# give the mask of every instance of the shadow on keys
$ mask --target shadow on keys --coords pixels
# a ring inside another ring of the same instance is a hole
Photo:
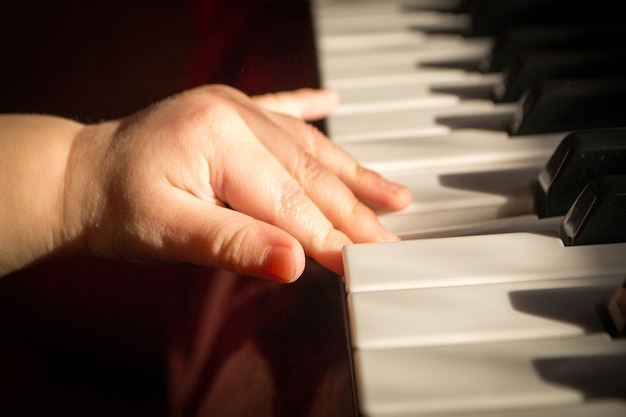
[[[536,290],[512,291],[509,295],[511,304],[516,310],[524,313],[570,324],[580,328],[585,334],[600,333],[611,328],[611,318],[606,313],[607,300],[611,300],[615,293],[615,285],[598,285],[596,286],[553,288]],[[597,400],[626,400],[626,352],[621,353],[608,353],[600,355],[570,355],[541,357],[533,360],[533,365],[538,375],[545,381],[574,390],[582,395],[586,401]]]
[[[539,358],[533,361],[538,374],[545,380],[558,385],[571,388],[581,393],[586,400],[626,400],[626,351],[622,354],[615,354],[545,358]]]
[[[441,185],[446,188],[498,196],[502,198],[501,205],[494,207],[495,217],[501,218],[532,213],[532,201],[530,195],[532,183],[537,177],[540,170],[540,166],[520,166],[471,172],[445,173],[439,175],[438,180]]]
[[[516,310],[528,314],[571,324],[579,327],[584,333],[603,332],[602,320],[595,307],[610,299],[615,289],[614,285],[599,285],[597,286],[569,287],[513,291],[509,293],[511,305]]]

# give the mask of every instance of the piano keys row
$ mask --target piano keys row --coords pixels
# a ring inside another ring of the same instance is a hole
[[[345,248],[346,277],[350,290],[348,297],[360,409],[366,416],[421,415],[499,415],[552,416],[589,415],[594,408],[599,416],[622,416],[626,410],[626,338],[614,338],[602,311],[626,276],[626,243],[566,247],[555,234],[506,233],[416,240],[385,244],[361,244]]]
[[[489,47],[478,52],[464,43],[490,45],[495,42],[490,38],[470,39],[457,35],[429,34],[401,27],[380,32],[370,26],[372,20],[386,21],[395,14],[379,15],[385,10],[399,10],[396,16],[405,16],[398,2],[392,1],[369,2],[360,7],[352,1],[350,17],[328,17],[329,7],[317,7],[321,67],[324,85],[339,89],[343,104],[328,122],[330,136],[365,165],[411,187],[420,198],[402,213],[382,217],[383,223],[404,237],[426,227],[443,227],[447,221],[479,221],[499,210],[498,205],[483,204],[483,198],[509,201],[510,195],[493,193],[493,189],[480,190],[438,186],[442,179],[459,180],[460,176],[474,172],[491,184],[504,175],[526,181],[523,175],[534,177],[568,131],[584,128],[626,125],[625,114],[619,110],[626,95],[624,79],[614,74],[625,74],[618,55],[610,67],[616,72],[609,78],[585,77],[550,82],[556,92],[540,94],[545,85],[535,83],[534,93],[515,103],[498,103],[489,98],[462,98],[464,93],[478,89],[493,96],[497,86],[494,80],[503,78],[502,73],[483,73],[458,69],[428,67],[424,73],[422,51],[439,50],[438,64],[445,63],[445,53],[452,64],[458,59],[459,51],[470,50],[476,65],[490,60]],[[520,114],[533,121],[537,114],[544,120],[529,127],[534,134],[511,134],[511,127]],[[402,33],[416,34],[416,43],[397,46],[371,40],[378,36],[392,40]],[[625,36],[625,29],[604,26],[603,37],[595,36],[614,45]],[[589,67],[603,68],[595,55],[599,51],[588,46],[578,53],[590,55],[581,73],[589,74]],[[577,37],[581,29],[574,25],[565,35],[561,26],[553,29],[554,44],[561,38]],[[464,200],[463,215],[453,212],[441,217],[441,210],[449,211],[454,198]],[[549,30],[541,27],[526,35],[532,39]],[[539,103],[539,109],[523,111],[529,101]],[[555,120],[553,127],[543,125],[550,112]],[[414,9],[408,16],[422,16],[422,25],[428,26],[422,14]],[[523,29],[512,30],[516,46]],[[346,22],[350,22],[355,34],[346,35]],[[527,194],[514,200],[525,199],[526,211],[531,205]],[[337,66],[346,71],[341,76],[334,75]],[[438,21],[430,12],[425,14],[432,19],[431,28]],[[362,21],[357,14],[360,9],[366,10]],[[498,49],[510,51],[513,47],[500,45]],[[612,49],[604,51],[606,56],[615,56]],[[502,216],[509,216],[512,212],[502,209]],[[348,39],[358,46],[350,50]],[[402,64],[397,64],[397,56],[404,56]],[[357,42],[361,35],[370,41]],[[594,117],[592,110],[605,116]],[[377,75],[363,76],[373,70]],[[565,112],[558,116],[553,109]],[[539,73],[529,78],[537,80]],[[537,94],[542,99],[532,100]],[[513,210],[521,210],[519,204]]]
[[[625,174],[626,113],[620,111],[626,92],[624,88],[624,23],[611,1],[498,0],[316,0],[313,4],[323,84],[339,90],[343,104],[328,121],[329,136],[365,165],[413,188],[414,202],[401,213],[381,213],[381,221],[405,239],[401,242],[351,245],[344,250],[349,317],[360,414],[366,416],[500,416],[505,417],[626,416],[626,339],[617,337],[605,307],[626,279],[625,212],[623,178],[611,174]],[[600,215],[602,210],[614,217],[607,220]]]

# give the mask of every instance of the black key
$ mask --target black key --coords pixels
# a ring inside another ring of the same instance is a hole
[[[416,11],[433,11],[453,13],[455,14],[466,13],[468,9],[471,0],[431,0],[427,2],[423,1],[419,1],[414,4],[409,0],[403,5],[403,9],[409,12]]]
[[[566,246],[626,242],[626,175],[596,177],[583,190],[564,218],[560,231],[560,237]]]
[[[538,15],[536,12],[539,8],[544,8],[547,4],[555,2],[560,4],[567,2],[564,0],[468,0],[462,2],[456,7],[450,9],[449,12],[454,13],[466,13],[471,19],[470,26],[459,33],[465,36],[492,36],[501,31],[509,25],[515,23],[533,21],[532,17]],[[432,32],[431,28],[414,25],[413,28],[421,31]],[[436,32],[440,32],[440,29],[435,29]],[[580,0],[569,0],[575,2]]]
[[[489,56],[479,64],[480,70],[484,72],[501,72],[512,62],[517,58],[527,53],[536,52],[576,49],[615,48],[623,48],[626,37],[626,25],[619,23],[607,23],[595,24],[588,22],[578,24],[567,23],[562,25],[546,25],[509,28],[496,36]]]
[[[529,90],[522,98],[519,103],[519,108],[514,116],[510,131],[510,135],[523,135],[572,131],[597,128],[608,128],[626,126],[626,113],[623,109],[626,98],[626,78],[612,78],[610,79],[552,80],[541,82]]]
[[[625,280],[621,287],[616,290],[608,302],[604,305],[598,306],[598,311],[602,322],[607,332],[614,338],[626,337],[626,282]]]
[[[568,135],[563,139],[539,174],[535,195],[535,213],[541,218],[565,215],[584,188],[593,178],[609,175],[626,175],[626,128],[591,130],[575,132]]]
[[[492,36],[505,30],[508,26],[518,24],[525,24],[534,21],[541,14],[536,11],[543,9],[545,10],[554,8],[551,4],[556,2],[557,8],[561,8],[560,4],[567,2],[559,0],[511,0],[507,1],[497,0],[471,0],[468,8],[468,12],[472,20],[470,27],[465,36]],[[552,10],[545,18],[551,20]]]
[[[519,100],[523,92],[542,80],[564,78],[599,78],[623,76],[626,72],[626,49],[582,50],[539,52],[522,55],[504,70],[502,83],[496,86],[493,97],[495,102],[513,102]]]
[[[594,21],[598,22],[623,21],[620,2],[612,0],[596,0],[592,2],[588,0],[472,0],[468,8],[468,12],[471,18],[471,24],[465,35],[470,36],[494,36],[512,26],[572,23],[580,23]]]

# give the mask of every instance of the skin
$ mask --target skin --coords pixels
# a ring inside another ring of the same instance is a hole
[[[210,85],[182,92],[127,117],[90,125],[56,117],[39,115],[0,115],[0,276],[43,260],[66,256],[85,255],[147,263],[184,262],[216,267],[282,282],[293,282],[304,272],[306,254],[338,274],[342,274],[341,248],[351,243],[398,240],[378,222],[374,210],[398,210],[410,203],[410,190],[359,166],[357,162],[305,121],[322,118],[331,113],[339,99],[334,91],[305,89],[250,98],[239,91],[222,85]]]

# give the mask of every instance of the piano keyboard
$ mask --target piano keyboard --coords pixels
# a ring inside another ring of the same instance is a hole
[[[494,214],[501,217],[532,214],[532,198],[527,190],[525,174],[534,176],[568,132],[549,130],[531,135],[511,132],[516,120],[524,110],[524,103],[494,103],[490,96],[504,82],[502,73],[483,73],[455,68],[434,68],[427,64],[474,60],[476,66],[487,61],[494,42],[491,38],[466,38],[453,34],[440,34],[445,30],[461,31],[470,24],[465,15],[415,11],[420,4],[433,5],[439,3],[425,0],[411,0],[412,11],[406,13],[400,0],[340,1],[320,0],[314,3],[313,12],[317,28],[322,84],[339,90],[343,103],[327,123],[330,136],[363,164],[393,179],[407,184],[418,198],[404,212],[380,216],[384,224],[403,237],[426,236],[451,225],[492,219]],[[507,191],[491,188],[503,175],[517,178],[518,183]],[[413,25],[429,28],[434,34],[409,29]],[[465,98],[463,94],[482,92],[483,98]],[[511,191],[515,192],[514,209],[510,209]],[[441,181],[451,181],[453,185],[439,187]],[[449,1],[441,4],[453,7],[455,2]],[[548,108],[563,106],[558,103]],[[570,117],[575,122],[580,117]],[[545,108],[539,113],[548,113]],[[426,230],[428,224],[433,231]]]
[[[614,104],[626,99],[622,21],[609,11],[612,2],[544,0],[313,0],[312,4],[322,84],[337,89],[343,101],[326,123],[329,136],[365,165],[413,189],[414,202],[400,213],[380,213],[381,221],[404,239],[400,242],[351,245],[344,250],[345,278],[359,413],[365,417],[416,416],[501,417],[626,416],[626,339],[609,334],[602,310],[626,278],[626,241],[570,246],[559,233],[563,221],[573,222],[577,213],[539,216],[536,208],[538,177],[549,178],[548,162],[576,130],[626,127],[626,119]],[[485,17],[495,13],[513,23],[502,27]],[[601,15],[594,10],[606,10],[606,22],[595,28],[590,23]],[[510,58],[510,45],[527,50],[518,58]],[[543,19],[533,25],[522,25],[528,16]],[[608,69],[588,63],[612,62]],[[626,165],[626,157],[618,156],[616,166]],[[541,12],[528,12],[527,7],[540,7]],[[529,82],[520,93],[519,81]]]

